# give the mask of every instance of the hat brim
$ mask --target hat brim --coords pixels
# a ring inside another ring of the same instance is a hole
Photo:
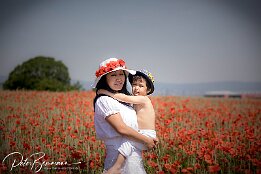
[[[146,79],[146,81],[149,83],[150,87],[150,91],[146,94],[148,95],[152,94],[154,91],[154,85],[150,78],[145,74],[139,71],[136,71],[136,74],[129,74],[128,78],[129,76],[129,82],[132,83],[133,79],[133,75],[141,76]]]
[[[90,86],[93,88],[97,88],[96,87],[100,79],[105,75],[111,72],[117,71],[118,70],[122,70],[128,73],[126,74],[127,78],[129,74],[135,75],[136,73],[136,71],[134,70],[126,69],[122,67],[118,67],[114,69],[108,72],[107,72],[95,79],[94,83]]]

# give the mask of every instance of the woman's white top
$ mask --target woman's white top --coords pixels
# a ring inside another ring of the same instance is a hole
[[[118,146],[114,148],[118,148],[121,142],[122,135],[121,135],[104,119],[107,117],[113,114],[120,113],[124,123],[128,126],[138,131],[138,129],[137,116],[135,111],[131,106],[127,106],[112,98],[107,96],[102,96],[97,99],[97,100],[95,104],[95,114],[94,118],[96,133],[97,139],[103,140],[106,145],[116,145]]]
[[[138,131],[137,115],[135,111],[132,107],[125,105],[110,97],[106,96],[101,96],[96,100],[95,107],[95,114],[94,118],[96,133],[97,138],[104,141],[106,145],[106,156],[104,164],[104,169],[107,170],[114,164],[117,159],[118,155],[118,149],[122,142],[123,136],[116,132],[115,130],[105,119],[109,116],[113,114],[120,113],[124,123],[128,126]],[[122,168],[122,173],[127,174],[137,173],[138,174],[146,174],[143,164],[142,159],[141,150],[137,149],[138,150],[133,151],[131,155],[125,160],[125,164]]]

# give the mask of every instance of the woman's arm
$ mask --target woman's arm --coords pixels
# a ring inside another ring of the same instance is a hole
[[[112,93],[106,90],[102,89],[101,88],[98,92],[98,94],[104,94],[109,96],[117,100],[128,103],[137,104],[145,104],[145,103],[150,101],[150,99],[146,96],[132,96],[126,95],[122,93]]]
[[[155,147],[157,141],[158,141],[157,139],[153,139],[143,135],[139,133],[130,127],[125,124],[122,119],[119,112],[115,114],[111,115],[107,117],[106,118],[107,122],[119,133],[122,135],[126,136],[132,139],[134,139],[143,143],[150,149],[153,149],[151,148]]]

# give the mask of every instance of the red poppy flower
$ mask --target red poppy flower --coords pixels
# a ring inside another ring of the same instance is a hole
[[[211,165],[213,166],[208,166],[208,170],[210,173],[214,173],[220,171],[221,169],[219,165]]]
[[[108,63],[104,66],[100,67],[96,72],[95,74],[97,78],[98,77],[99,77],[108,72],[109,72],[118,67],[121,67],[126,68],[125,66],[125,62],[121,59],[120,59],[116,61],[112,61]]]

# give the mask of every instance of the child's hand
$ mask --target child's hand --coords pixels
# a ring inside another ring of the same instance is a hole
[[[98,96],[100,94],[106,94],[107,90],[101,89],[100,88],[97,92]]]

